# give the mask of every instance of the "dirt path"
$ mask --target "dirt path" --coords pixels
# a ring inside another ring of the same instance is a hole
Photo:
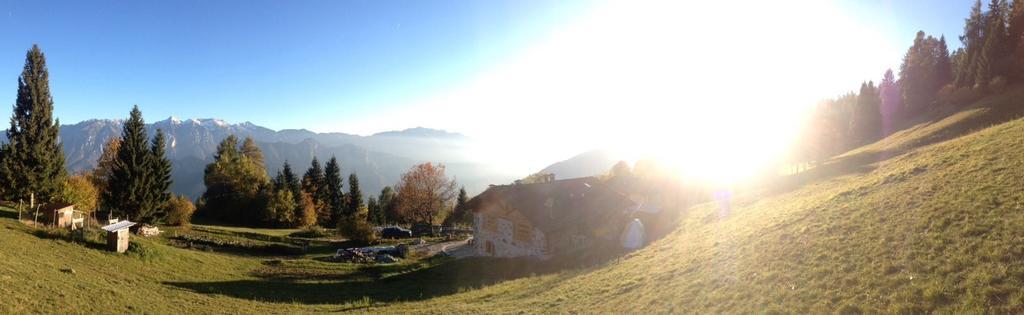
[[[422,256],[432,256],[442,252],[453,257],[460,258],[470,256],[473,251],[471,246],[468,246],[468,240],[461,240],[459,241],[441,242],[421,245],[414,248],[415,252]]]
[[[452,257],[458,258],[462,258],[466,257],[473,256],[475,252],[473,247],[469,244],[468,240],[461,240],[463,241],[452,242],[446,243],[442,250],[447,254]]]

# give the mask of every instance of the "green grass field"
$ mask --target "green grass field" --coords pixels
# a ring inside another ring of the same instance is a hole
[[[728,214],[711,204],[695,206],[682,215],[677,230],[638,252],[594,266],[565,270],[516,260],[470,259],[454,261],[442,258],[405,261],[392,266],[365,266],[325,262],[318,259],[330,254],[330,240],[306,254],[279,256],[245,249],[270,244],[289,244],[289,231],[198,226],[190,233],[238,243],[239,252],[206,251],[172,246],[172,234],[160,239],[141,239],[130,254],[120,255],[42,235],[16,221],[14,212],[0,210],[0,313],[108,313],[114,311],[157,313],[294,313],[348,311],[396,313],[665,313],[1024,313],[1024,137],[1024,120],[1014,119],[1024,108],[1024,88],[988,98],[951,116],[914,126],[879,142],[838,157],[821,168],[788,179],[784,188],[738,194]]]
[[[285,313],[357,310],[398,301],[413,301],[470,290],[501,281],[551,271],[549,267],[526,264],[518,260],[471,259],[457,261],[442,257],[419,257],[388,265],[369,265],[329,262],[324,259],[332,255],[335,249],[351,245],[335,239],[310,242],[308,252],[300,254],[267,250],[267,246],[286,246],[309,239],[291,239],[287,237],[293,230],[244,229],[211,225],[195,226],[189,231],[170,228],[160,237],[146,239],[134,237],[132,248],[125,255],[103,251],[101,234],[90,235],[86,241],[67,242],[66,234],[55,231],[39,231],[17,221],[14,210],[0,207],[0,297],[0,313],[66,312],[71,313],[103,313],[114,311],[157,313]],[[217,242],[211,246],[182,246],[182,238],[194,243]]]

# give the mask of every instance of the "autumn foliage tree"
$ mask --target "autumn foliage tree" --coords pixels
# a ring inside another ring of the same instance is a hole
[[[263,188],[270,184],[270,179],[262,162],[262,155],[249,140],[240,146],[237,136],[231,135],[224,139],[218,146],[213,162],[206,166],[204,180],[207,189],[202,198],[202,205],[199,210],[203,215],[230,222],[243,223],[252,223],[261,221],[259,210],[263,206],[260,194]]]
[[[415,166],[402,175],[398,187],[398,196],[399,200],[397,212],[406,222],[423,223],[433,223],[434,219],[443,211],[451,207],[451,203],[457,191],[455,181],[445,176],[445,166],[440,164],[424,163]]]
[[[92,212],[96,210],[100,196],[100,192],[94,184],[95,183],[88,178],[92,176],[85,174],[77,174],[69,177],[64,184],[62,191],[57,198],[58,201],[76,205],[76,210],[87,212]]]
[[[174,196],[167,202],[167,214],[166,223],[170,225],[187,227],[190,226],[191,218],[196,209],[195,205],[185,196]]]

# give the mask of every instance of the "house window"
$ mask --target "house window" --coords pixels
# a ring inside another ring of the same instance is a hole
[[[531,234],[532,230],[530,226],[526,224],[517,223],[516,225],[515,223],[514,238],[518,241],[529,242],[531,239]]]
[[[483,228],[488,231],[497,233],[498,229],[497,220],[494,216],[484,214],[483,219]]]

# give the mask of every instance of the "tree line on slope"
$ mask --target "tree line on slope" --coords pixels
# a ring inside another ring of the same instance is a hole
[[[990,0],[987,11],[982,11],[982,2],[978,0],[972,6],[960,39],[963,46],[950,54],[944,35],[936,38],[919,31],[903,59],[897,78],[891,69],[887,70],[877,86],[871,81],[862,83],[860,90],[822,101],[810,113],[790,161],[799,164],[817,164],[836,154],[876,141],[930,113],[969,104],[988,94],[1001,92],[1010,83],[1020,81],[1024,76],[1024,0],[1013,0],[1012,4],[1002,0]]]
[[[333,155],[323,167],[315,156],[304,174],[300,177],[286,160],[273,179],[269,176],[264,165],[262,153],[251,137],[239,143],[238,138],[232,135],[224,139],[219,145],[213,162],[206,166],[204,181],[207,189],[198,202],[198,214],[227,223],[281,227],[306,227],[314,225],[348,231],[352,234],[362,234],[371,225],[421,223],[433,223],[443,214],[451,212],[456,183],[445,175],[443,165],[430,163],[416,165],[404,175],[396,187],[385,186],[378,196],[363,197],[357,174],[350,173],[346,192],[340,163]],[[465,194],[463,189],[460,202],[465,202]],[[462,219],[451,222],[466,222]]]

